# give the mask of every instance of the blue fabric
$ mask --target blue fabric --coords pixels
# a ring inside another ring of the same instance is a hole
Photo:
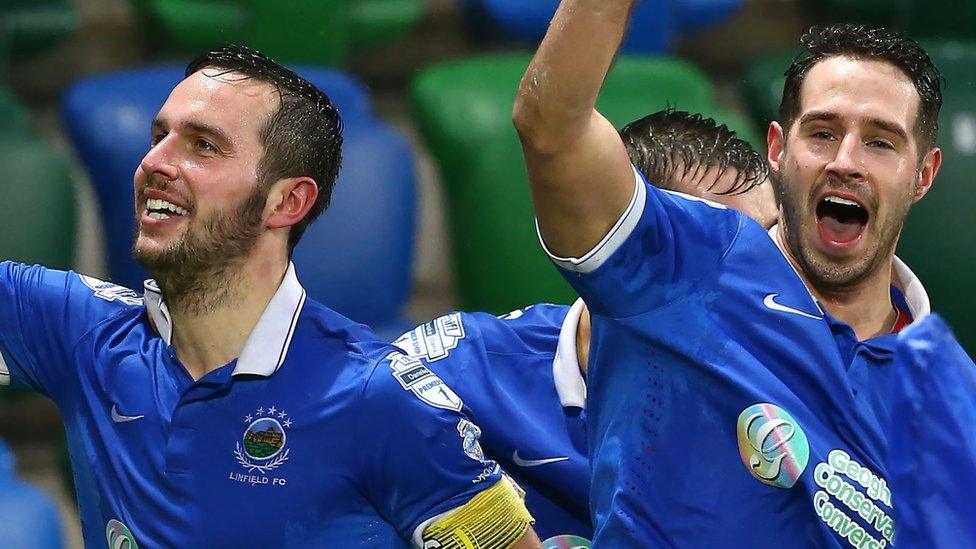
[[[460,403],[427,368],[375,337],[371,331],[308,299],[289,314],[294,325],[284,342],[260,341],[262,345],[282,345],[280,367],[268,375],[234,373],[237,359],[194,381],[151,324],[142,297],[130,290],[74,274],[4,262],[0,267],[0,354],[11,381],[51,396],[59,407],[66,427],[86,546],[104,546],[107,529],[116,536],[131,535],[141,547],[403,547],[421,522],[463,504],[501,478],[498,465],[484,459],[477,444],[477,428],[460,414]]]
[[[552,369],[561,327],[569,306],[540,304],[499,317],[485,313],[453,313],[433,320],[400,337],[395,344],[409,354],[420,358],[463,399],[466,414],[482,428],[482,445],[487,456],[496,461],[526,490],[526,505],[536,520],[535,529],[541,539],[562,534],[574,534],[589,538],[592,534],[588,508],[589,472],[584,423],[578,409],[564,409],[555,388]]]
[[[771,238],[759,225],[732,210],[642,184],[647,197],[634,228],[599,268],[587,274],[562,271],[593,313],[587,413],[588,440],[593,471],[591,497],[595,529],[594,546],[761,547],[788,545],[792,547],[888,547],[894,534],[886,461],[887,398],[893,379],[894,335],[858,343],[849,327],[826,316]]]
[[[894,387],[890,445],[892,487],[895,494],[898,523],[897,542],[900,547],[950,548],[976,546],[976,504],[971,496],[976,492],[976,366],[960,345],[945,322],[938,315],[931,315],[900,333],[897,355],[898,381]]]

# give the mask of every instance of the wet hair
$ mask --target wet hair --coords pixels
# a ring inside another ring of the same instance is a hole
[[[219,72],[204,72],[209,77],[221,77],[232,73],[234,79],[253,80],[270,84],[274,87],[280,99],[280,107],[258,131],[265,153],[258,164],[258,184],[267,188],[277,180],[292,177],[312,177],[319,191],[316,201],[305,217],[291,228],[288,241],[289,256],[307,227],[328,207],[341,164],[342,122],[337,109],[326,94],[300,76],[257,51],[241,45],[225,44],[194,59],[186,68],[186,77],[204,69],[215,69]]]
[[[942,103],[943,77],[927,53],[917,42],[889,29],[859,24],[845,23],[811,27],[801,36],[800,43],[806,51],[799,55],[785,73],[786,80],[778,116],[786,131],[795,120],[800,111],[800,92],[804,79],[811,68],[819,62],[832,57],[843,56],[859,60],[874,60],[888,63],[900,69],[913,83],[920,100],[914,131],[920,145],[920,156],[925,154],[934,145],[938,132],[938,118]]]
[[[697,114],[667,108],[632,122],[619,131],[632,162],[652,184],[664,189],[684,191],[678,187],[679,180],[693,174],[700,180],[709,168],[718,168],[721,174],[731,168],[736,170],[735,180],[729,188],[715,191],[710,187],[706,190],[720,194],[735,194],[744,193],[764,182],[768,175],[768,167],[761,154],[724,124],[719,124],[713,119]]]

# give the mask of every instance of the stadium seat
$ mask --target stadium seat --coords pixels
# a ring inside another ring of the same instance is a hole
[[[409,292],[415,206],[413,161],[404,139],[373,117],[364,85],[344,73],[318,68],[298,67],[298,71],[330,95],[339,108],[346,128],[344,148],[346,158],[331,210],[307,230],[296,256],[301,278],[313,298],[319,299],[358,321],[380,324],[398,323],[397,315]],[[74,84],[63,97],[61,117],[95,187],[106,237],[111,278],[119,284],[140,289],[147,274],[130,256],[134,228],[132,180],[134,171],[148,148],[151,120],[184,72],[177,66],[119,72],[91,77]],[[377,266],[373,268],[363,264],[364,259]]]
[[[39,263],[53,268],[66,269],[73,267],[76,225],[75,194],[69,161],[62,153],[44,141],[29,137],[0,136],[0,164],[9,175],[0,182],[0,247],[0,258],[29,263]]]
[[[826,22],[858,21],[883,25],[906,32],[910,36],[917,39],[976,39],[976,2],[960,1],[945,5],[939,5],[937,10],[929,0],[812,0],[808,3],[820,19]]]
[[[0,523],[0,537],[4,548],[15,549],[59,549],[65,546],[62,537],[62,529],[56,507],[42,491],[16,477],[16,462],[15,457],[7,445],[0,439],[0,515],[3,519]]]
[[[492,35],[479,27],[487,24],[492,25],[497,32],[528,45],[537,44],[544,35],[560,0],[469,0],[465,6],[475,33],[482,35]],[[633,53],[665,53],[670,48],[674,24],[674,3],[670,0],[644,0],[635,6],[631,22],[632,32],[628,33],[622,48],[623,51]]]
[[[3,47],[4,53],[14,59],[42,51],[57,44],[75,32],[80,24],[79,12],[72,2],[61,0],[4,0],[0,5],[0,43]]]
[[[448,214],[453,243],[453,256],[462,308],[500,313],[538,301],[569,302],[574,295],[546,259],[536,240],[531,202],[521,150],[510,119],[518,82],[529,61],[529,54],[486,56],[442,65],[423,71],[412,86],[412,107],[425,142],[439,165],[448,204]],[[607,80],[598,107],[618,126],[668,105],[723,116],[713,103],[711,83],[699,70],[677,59],[623,56],[618,60]]]
[[[775,53],[755,58],[746,70],[743,76],[741,91],[747,109],[756,127],[762,130],[764,136],[769,123],[778,118],[778,111],[782,96],[785,79],[784,73],[799,52],[788,53]]]
[[[332,66],[341,64],[352,50],[376,46],[398,40],[415,26],[422,14],[423,6],[419,0],[132,0],[136,13],[147,27],[158,26],[171,37],[181,49],[195,52],[206,50],[225,41],[245,43],[282,62],[315,64]]]
[[[30,125],[29,114],[26,108],[18,101],[14,95],[5,89],[0,88],[0,136],[8,134],[16,136],[22,136],[30,131]]]
[[[382,336],[392,339],[413,327],[413,323],[399,316],[410,292],[416,216],[415,174],[412,153],[408,144],[400,134],[383,124],[353,124],[344,131],[344,156],[342,170],[334,191],[332,205],[308,230],[295,250],[294,259],[300,279],[311,297],[357,321],[371,325]]]
[[[678,33],[687,34],[699,31],[724,21],[736,13],[742,5],[742,0],[675,0],[674,5],[675,28]]]
[[[944,158],[941,170],[929,194],[911,210],[899,244],[899,253],[920,278],[929,292],[934,311],[939,312],[950,324],[969,354],[976,354],[976,317],[971,313],[976,307],[976,296],[971,287],[972,273],[976,272],[976,227],[973,223],[976,201],[972,188],[976,164],[976,44],[947,43],[925,45],[945,77],[944,101],[941,113],[939,142]]]

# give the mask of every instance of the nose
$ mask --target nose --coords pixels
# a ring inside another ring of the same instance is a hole
[[[862,180],[864,170],[859,137],[851,133],[845,135],[838,145],[834,158],[826,165],[826,171],[833,174],[843,180]]]
[[[172,136],[168,135],[153,146],[145,155],[140,163],[140,168],[148,180],[159,178],[169,181],[175,180],[178,175],[178,170],[177,165],[174,159],[174,145]]]

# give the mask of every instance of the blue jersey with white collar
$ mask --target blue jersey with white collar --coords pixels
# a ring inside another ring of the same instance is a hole
[[[588,539],[592,534],[588,505],[589,468],[582,411],[585,398],[585,388],[576,357],[576,329],[582,305],[580,301],[572,308],[562,305],[538,304],[499,317],[486,313],[455,312],[435,319],[398,338],[394,343],[410,355],[421,359],[463,399],[465,413],[482,428],[482,445],[487,456],[501,464],[526,492],[525,504],[536,520],[535,530],[541,539],[564,534],[580,535]]]
[[[886,469],[888,395],[895,377],[893,367],[894,334],[859,342],[850,327],[825,315],[773,239],[757,223],[726,207],[648,186],[636,171],[634,200],[613,229],[593,251],[579,259],[553,258],[592,311],[592,334],[588,380],[588,434],[593,472],[591,497],[596,531],[593,544],[607,546],[750,547],[787,546],[883,548],[894,540],[891,494]],[[926,313],[927,299],[911,273],[897,260],[895,274],[916,317]]]
[[[55,399],[64,418],[79,499],[86,546],[112,546],[128,537],[141,547],[400,547],[429,519],[460,506],[501,478],[497,465],[484,459],[477,441],[478,428],[460,414],[460,400],[427,368],[375,337],[371,331],[308,299],[291,268],[236,360],[194,382],[168,345],[173,326],[158,291],[148,284],[145,300],[134,292],[84,276],[5,262],[0,265],[0,381],[27,385]]]
[[[892,398],[893,412],[890,441],[891,479],[896,501],[896,513],[899,523],[897,543],[902,547],[939,548],[976,547],[976,528],[973,524],[976,508],[972,495],[976,490],[976,366],[939,315],[931,315],[900,333],[897,356],[899,374]]]

